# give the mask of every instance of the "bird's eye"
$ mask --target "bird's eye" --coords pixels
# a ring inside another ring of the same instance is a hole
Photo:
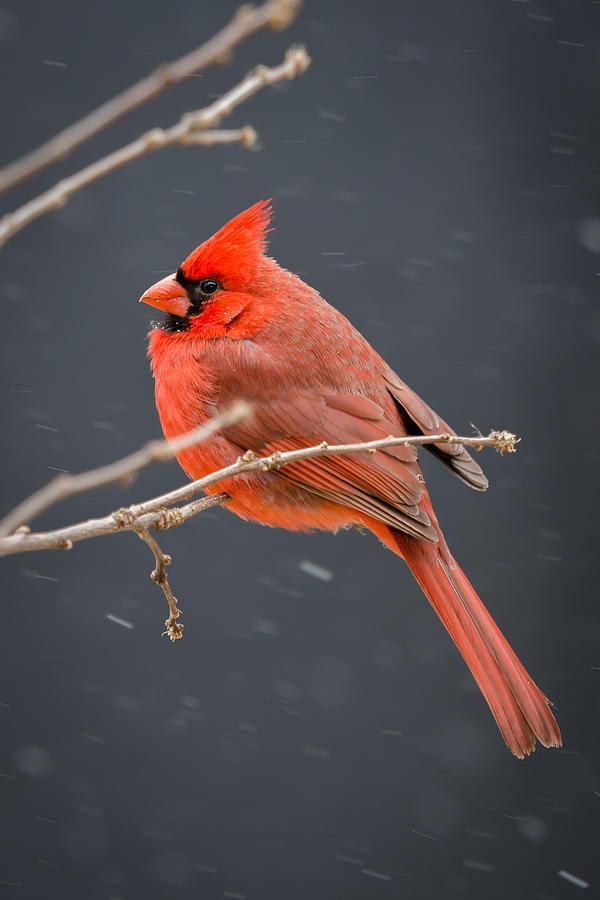
[[[219,286],[218,282],[213,279],[203,279],[200,283],[199,287],[201,291],[204,295],[209,295],[214,293],[218,290]]]

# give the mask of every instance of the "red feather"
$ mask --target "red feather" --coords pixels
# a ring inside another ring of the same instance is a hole
[[[198,279],[208,276],[216,277],[232,289],[239,282],[246,283],[254,276],[257,264],[266,247],[268,227],[272,214],[271,199],[258,202],[232,219],[214,235],[191,252],[181,265],[184,275],[190,279]]]

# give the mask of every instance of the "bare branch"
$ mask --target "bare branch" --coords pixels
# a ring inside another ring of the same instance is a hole
[[[185,113],[176,124],[167,129],[155,128],[143,134],[135,140],[67,177],[37,197],[0,219],[0,248],[9,239],[32,222],[49,211],[62,207],[74,193],[118,168],[146,154],[165,147],[176,145],[230,143],[235,140],[248,147],[256,144],[256,133],[249,125],[237,131],[206,131],[214,128],[239,105],[266,86],[285,79],[291,79],[304,72],[310,63],[310,58],[303,47],[292,47],[288,51],[283,62],[275,67],[258,66],[237,85],[204,109]]]
[[[152,580],[161,587],[169,606],[169,615],[165,622],[166,631],[163,633],[168,635],[172,642],[183,637],[183,624],[176,622],[180,615],[180,611],[177,606],[177,601],[174,596],[167,577],[166,568],[172,561],[171,556],[163,552],[155,538],[145,529],[141,528],[136,530],[138,535],[151,549],[155,558],[156,566],[151,575]]]
[[[196,444],[201,444],[222,428],[240,421],[250,415],[250,407],[244,401],[238,401],[232,407],[201,426],[172,441],[154,440],[133,453],[108,465],[75,475],[65,473],[58,476],[42,488],[27,498],[8,514],[0,523],[0,538],[12,534],[18,527],[31,522],[44,511],[58,502],[72,496],[115,482],[130,483],[140,470],[153,463],[170,460],[179,451]]]
[[[16,533],[0,538],[0,556],[41,549],[72,549],[74,542],[121,531],[134,531],[152,550],[157,565],[150,576],[162,589],[169,606],[169,616],[165,622],[166,632],[172,642],[182,637],[184,627],[178,620],[180,613],[166,574],[166,566],[171,563],[171,557],[163,552],[149,529],[167,529],[181,524],[205,509],[228,502],[227,493],[216,493],[180,506],[172,506],[191,497],[197,492],[233,476],[255,471],[276,470],[295,461],[323,456],[362,452],[373,454],[386,446],[452,443],[473,446],[477,451],[488,445],[502,452],[515,452],[518,437],[508,431],[493,431],[486,437],[461,437],[447,433],[431,436],[389,437],[371,442],[342,445],[321,444],[295,451],[276,452],[266,457],[258,457],[249,450],[233,464],[181,488],[139,504],[120,509],[101,519],[92,519],[48,532],[30,533],[28,526],[21,526]],[[93,487],[130,476],[148,462],[165,458],[225,427],[224,416],[218,416],[207,424],[171,442],[152,442],[135,454],[101,469],[75,476],[64,482],[61,495],[59,478],[21,505],[5,519],[20,518],[29,503],[31,509],[47,508],[52,502],[86,489],[85,484]],[[228,415],[233,415],[237,406],[243,407],[239,414],[247,415],[248,406],[244,403],[235,405]]]
[[[500,452],[514,452],[519,439],[512,433],[505,431],[491,431],[488,436],[462,437],[445,433],[429,436],[389,437],[371,442],[341,445],[329,445],[324,442],[318,445],[287,452],[276,452],[266,457],[258,457],[250,450],[232,464],[180,488],[138,504],[131,505],[102,518],[91,519],[69,526],[45,532],[31,533],[25,528],[0,539],[0,556],[37,550],[58,549],[70,549],[75,542],[117,532],[154,528],[167,528],[179,524],[202,510],[226,501],[228,495],[220,494],[220,501],[211,496],[175,509],[168,509],[175,504],[187,501],[200,491],[229,478],[255,471],[270,471],[301,460],[324,456],[363,452],[372,453],[387,446],[441,444],[448,443],[472,446],[477,450],[492,446]]]
[[[265,28],[282,30],[289,26],[295,18],[301,5],[301,0],[268,0],[260,6],[244,5],[235,14],[229,23],[208,41],[173,62],[161,65],[156,70],[58,134],[33,151],[0,170],[0,194],[67,156],[73,150],[122,117],[155,97],[165,89],[202,70],[230,59],[233,49],[248,37]]]
[[[166,529],[180,524],[200,512],[226,502],[229,498],[225,493],[218,493],[192,502],[184,506],[171,509],[159,505],[155,510],[137,514],[132,511],[135,507],[123,508],[101,518],[90,519],[71,525],[45,532],[31,532],[27,526],[21,526],[15,533],[0,539],[0,557],[22,552],[49,549],[58,549],[71,550],[75,542],[123,531],[134,531],[138,528],[147,528]]]

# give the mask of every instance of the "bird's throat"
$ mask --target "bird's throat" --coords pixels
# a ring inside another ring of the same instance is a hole
[[[161,319],[156,322],[156,327],[168,334],[172,334],[182,332],[189,330],[191,324],[188,316],[181,317],[170,313],[165,313]]]

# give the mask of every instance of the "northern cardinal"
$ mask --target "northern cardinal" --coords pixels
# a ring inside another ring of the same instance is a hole
[[[261,455],[301,448],[325,441],[336,444],[368,441],[392,434],[399,436],[453,432],[393,371],[343,315],[303,281],[264,253],[271,212],[270,201],[263,201],[242,212],[189,254],[175,273],[150,286],[140,300],[167,314],[149,333],[149,353],[155,381],[156,406],[167,440],[193,429],[239,397],[249,401],[253,416],[216,434],[208,443],[183,450],[176,457],[187,474],[194,480],[232,463],[249,448]],[[245,519],[293,530],[335,530],[352,525],[368,528],[393,552],[404,559],[465,660],[489,706],[510,752],[520,758],[534,750],[536,737],[546,747],[561,746],[560,730],[549,708],[550,703],[529,676],[451,554],[434,513],[413,446],[404,445],[365,454],[323,457],[294,463],[275,471],[247,473],[207,489],[229,494],[228,508]],[[489,482],[462,444],[437,444],[426,448],[471,488],[485,490]]]

